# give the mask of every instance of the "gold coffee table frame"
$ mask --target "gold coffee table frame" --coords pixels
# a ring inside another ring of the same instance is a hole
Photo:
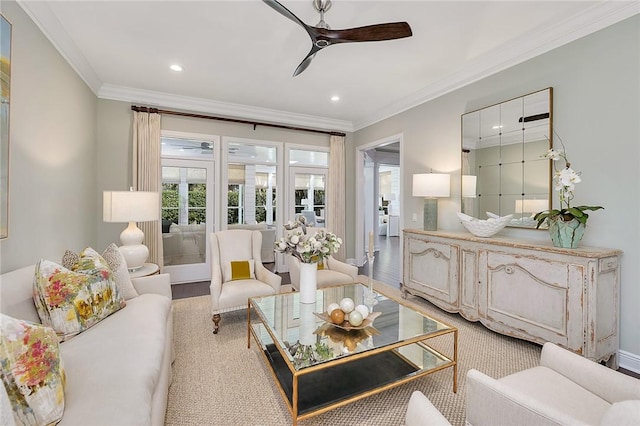
[[[286,293],[249,299],[247,311],[247,345],[251,349],[251,335],[257,343],[292,417],[293,426],[303,420],[447,368],[453,367],[453,392],[457,393],[457,369],[458,329],[417,310],[400,300],[376,290],[372,293],[362,283],[319,289],[316,304],[299,304],[299,293]],[[371,312],[382,311],[369,329],[345,332],[325,323],[315,315],[309,316],[309,310],[323,313],[329,303],[340,301],[344,297],[351,297],[358,304],[368,304]],[[448,356],[430,346],[427,341],[443,335],[453,335],[452,356]],[[346,380],[349,386],[339,385],[340,380]],[[309,324],[315,333],[310,335]],[[301,346],[301,342],[314,342]]]

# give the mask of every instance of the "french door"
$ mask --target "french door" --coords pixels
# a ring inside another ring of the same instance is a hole
[[[164,158],[162,162],[162,226],[164,271],[170,273],[172,283],[204,281],[210,279],[210,257],[208,245],[208,234],[214,231],[214,163],[209,161],[185,160]]]

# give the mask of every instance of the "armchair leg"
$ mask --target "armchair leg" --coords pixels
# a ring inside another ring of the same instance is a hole
[[[219,323],[221,318],[219,314],[215,314],[212,316],[212,320],[214,324],[213,334],[217,334],[219,330]]]

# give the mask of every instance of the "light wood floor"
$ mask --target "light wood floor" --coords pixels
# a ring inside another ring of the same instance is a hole
[[[373,278],[377,280],[385,283],[395,288],[399,288],[401,280],[400,271],[400,252],[399,247],[400,241],[400,237],[394,237],[378,236],[376,242],[376,247],[380,249],[375,253],[375,257],[373,265]],[[363,267],[359,268],[359,273],[363,275],[368,275],[370,266],[366,263]]]

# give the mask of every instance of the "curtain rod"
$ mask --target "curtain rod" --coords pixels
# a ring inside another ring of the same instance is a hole
[[[333,136],[340,136],[345,137],[346,133],[334,131],[322,130],[276,124],[261,122],[257,122],[245,120],[214,116],[190,113],[146,107],[141,107],[133,105],[132,104],[131,109],[136,112],[155,113],[169,115],[173,115],[193,118],[208,119],[236,123],[253,125],[254,129],[259,125],[261,126],[292,130],[326,134]]]

